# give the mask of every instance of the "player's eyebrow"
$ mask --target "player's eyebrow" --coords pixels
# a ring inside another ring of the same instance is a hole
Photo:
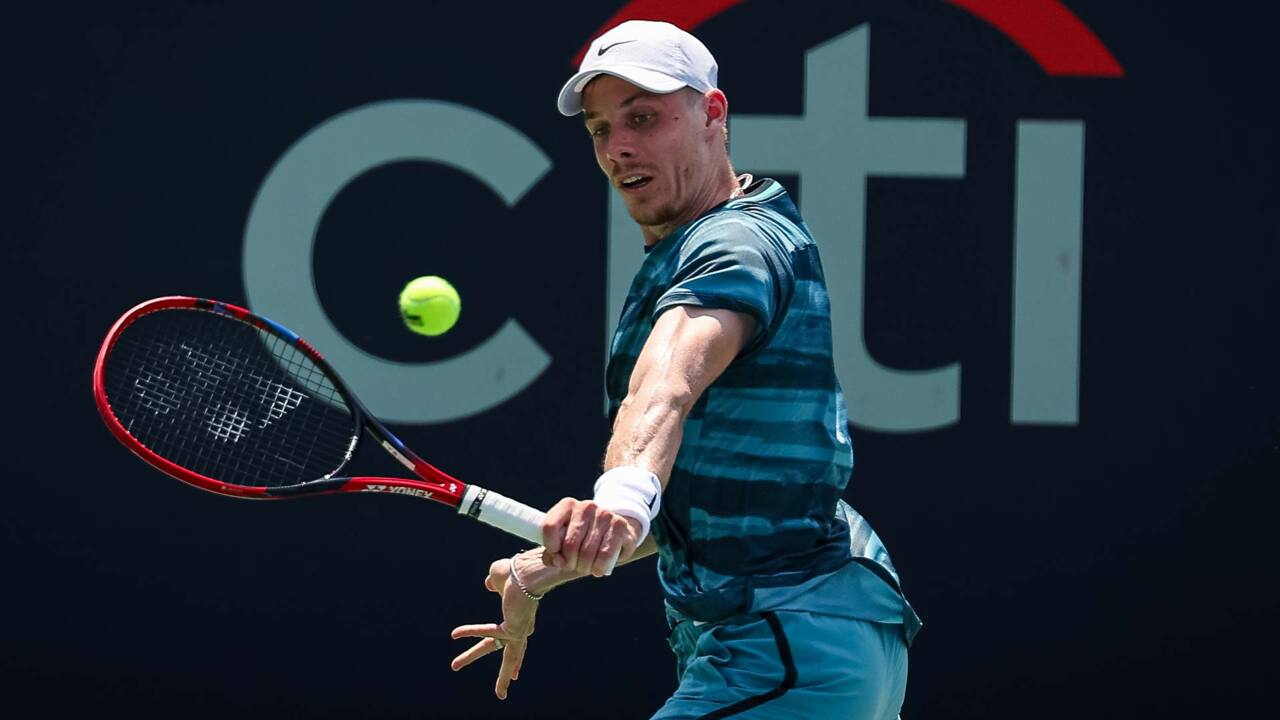
[[[638,99],[651,94],[642,90],[635,93],[624,100],[617,106],[620,108],[624,108],[628,106]],[[584,113],[584,122],[588,121],[601,115],[601,113],[589,111]]]

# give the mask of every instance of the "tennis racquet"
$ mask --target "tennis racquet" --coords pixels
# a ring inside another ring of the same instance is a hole
[[[378,492],[409,495],[450,505],[460,513],[539,545],[542,541],[540,526],[545,513],[476,485],[464,483],[435,468],[409,449],[363,406],[320,353],[299,336],[275,322],[236,306],[212,300],[173,296],[148,300],[127,311],[111,328],[98,353],[92,377],[96,406],[112,434],[137,456],[166,474],[198,488],[231,497],[257,499],[288,498],[346,492]],[[340,476],[366,432],[419,479]]]

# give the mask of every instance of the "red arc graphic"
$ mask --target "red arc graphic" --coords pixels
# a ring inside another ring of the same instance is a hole
[[[1123,77],[1124,70],[1103,43],[1088,26],[1058,0],[942,0],[970,13],[994,27],[1029,54],[1048,75],[1060,77]],[[665,20],[688,31],[746,0],[630,0],[594,34],[593,38],[619,23],[633,19]],[[573,65],[578,67],[590,43],[574,56]]]

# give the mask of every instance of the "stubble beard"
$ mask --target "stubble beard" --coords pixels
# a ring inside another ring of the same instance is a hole
[[[643,227],[653,228],[668,225],[676,221],[680,217],[681,209],[671,202],[667,202],[655,207],[647,207],[640,204],[628,202],[627,207],[628,213],[634,222]]]
[[[631,217],[638,225],[646,227],[653,227],[667,224],[674,220],[678,214],[674,207],[667,205],[652,209],[640,209],[628,206],[628,212]]]

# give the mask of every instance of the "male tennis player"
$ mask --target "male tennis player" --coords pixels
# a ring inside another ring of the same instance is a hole
[[[907,646],[919,626],[884,547],[862,518],[841,500],[853,463],[844,399],[834,373],[828,297],[815,243],[785,190],[776,181],[735,175],[727,153],[727,99],[717,84],[717,64],[702,42],[671,24],[632,20],[598,37],[559,95],[559,110],[568,117],[582,111],[596,159],[641,229],[647,255],[634,280],[612,346],[606,381],[615,422],[592,500],[564,499],[546,515],[543,547],[492,563],[485,585],[502,596],[503,623],[460,626],[452,636],[483,638],[453,661],[454,670],[500,648],[504,653],[495,691],[503,699],[520,668],[541,595],[577,577],[609,575],[616,560],[626,563],[656,553],[680,685],[654,718],[894,719],[902,705],[907,673]]]

